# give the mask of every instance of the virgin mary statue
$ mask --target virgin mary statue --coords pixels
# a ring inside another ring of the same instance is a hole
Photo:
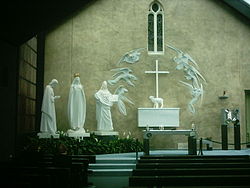
[[[70,128],[69,132],[74,132],[76,131],[79,132],[85,132],[84,127],[85,120],[86,114],[86,101],[85,94],[83,88],[83,87],[80,81],[80,77],[79,73],[77,73],[73,76],[76,78],[74,78],[70,88],[69,96],[68,101],[68,117],[71,130]]]

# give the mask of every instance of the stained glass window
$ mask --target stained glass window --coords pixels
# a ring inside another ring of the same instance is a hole
[[[152,10],[155,12],[157,12],[159,8],[158,4],[156,3],[155,2],[152,6]]]
[[[154,16],[153,14],[149,14],[148,17],[148,50],[150,51],[154,51]]]
[[[162,19],[162,14],[158,14],[157,17],[157,51],[162,51],[163,49],[163,39],[162,24],[163,26]]]
[[[150,5],[149,9],[148,18],[148,52],[151,54],[163,54],[164,50],[164,45],[163,47],[164,41],[164,25],[163,10],[161,4],[156,1],[155,1]]]

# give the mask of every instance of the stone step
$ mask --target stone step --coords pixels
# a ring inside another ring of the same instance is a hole
[[[135,169],[136,165],[137,164],[125,163],[98,163],[96,164],[89,164],[89,168],[90,170],[97,169]]]
[[[129,164],[127,163],[136,164],[136,162],[135,158],[96,158],[96,164],[112,163],[116,163],[123,164],[121,163]]]
[[[89,175],[89,181],[94,183],[93,184],[98,188],[108,188],[112,187],[119,188],[123,188],[124,186],[128,186],[129,178],[132,174],[133,169],[137,168],[136,167],[136,158],[132,156],[124,156],[120,154],[117,154],[113,155],[97,155],[96,158],[96,163],[93,164],[89,164],[89,170],[93,172]]]
[[[132,173],[133,169],[91,169],[92,173],[91,177],[92,176],[128,176],[132,175]]]

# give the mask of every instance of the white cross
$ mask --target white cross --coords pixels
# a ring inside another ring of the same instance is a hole
[[[159,96],[159,91],[158,82],[159,84],[158,78],[159,80],[158,75],[161,74],[167,74],[170,72],[168,71],[159,71],[158,68],[158,60],[156,60],[156,64],[155,71],[145,71],[145,73],[157,74],[156,75],[156,98],[160,97]]]

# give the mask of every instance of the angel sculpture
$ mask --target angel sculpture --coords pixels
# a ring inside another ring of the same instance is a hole
[[[135,86],[132,81],[133,81],[137,80],[137,76],[136,78],[132,73],[131,75],[132,71],[132,70],[128,68],[116,68],[118,69],[113,69],[110,71],[117,71],[117,73],[116,73],[111,77],[116,77],[112,80],[108,80],[108,83],[111,85],[113,85],[117,83],[118,81],[123,80],[130,85],[134,87]]]
[[[122,113],[123,115],[127,115],[125,103],[124,105],[124,102],[127,102],[131,104],[134,104],[130,99],[125,96],[125,92],[126,93],[129,91],[122,85],[120,85],[115,91],[114,95],[118,95],[118,103],[117,101],[118,108],[121,114]]]
[[[186,72],[185,78],[188,80],[190,80],[198,82],[200,78],[205,82],[206,82],[205,78],[200,74],[198,70],[193,67],[194,66],[187,65],[184,69],[185,74]]]
[[[137,48],[139,49],[135,49],[128,52],[124,54],[118,62],[117,64],[122,64],[120,63],[125,62],[131,64],[138,62],[141,54],[141,51],[145,49],[146,48]]]
[[[191,84],[181,81],[180,82],[189,88],[191,92],[192,98],[188,105],[189,110],[190,110],[194,115],[195,111],[194,105],[198,100],[200,97],[202,102],[203,94],[203,86],[204,85],[200,84],[200,87],[195,87]]]
[[[201,75],[197,69],[192,66],[188,64],[187,64],[183,66],[183,71],[185,74],[185,76],[183,76],[187,79],[185,80],[191,80],[194,87],[199,87],[199,83],[201,78],[204,82],[206,82],[205,78]],[[175,68],[178,70],[181,70],[177,68]]]
[[[197,63],[193,60],[189,54],[185,53],[182,51],[169,45],[166,46],[173,50],[177,52],[177,57],[173,57],[175,58],[173,59],[179,66],[180,67],[185,66],[183,65],[188,64],[189,61],[193,63],[194,65],[198,67]],[[179,70],[182,68],[178,69]]]
[[[198,83],[200,78],[204,81],[206,82],[205,78],[203,77],[195,67],[189,64],[189,62],[191,62],[197,67],[198,67],[197,63],[193,60],[189,54],[185,53],[180,50],[169,45],[166,46],[173,50],[177,52],[177,57],[174,57],[173,59],[177,64],[176,69],[178,70],[182,70],[182,68],[185,74],[186,74],[185,77],[187,80],[191,80],[193,84],[195,84],[196,87],[199,87],[199,85]]]

